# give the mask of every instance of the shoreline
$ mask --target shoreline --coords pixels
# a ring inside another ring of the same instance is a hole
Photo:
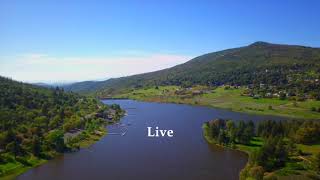
[[[244,167],[240,170],[239,175],[239,179],[248,178],[247,174],[250,169],[251,168],[255,166],[250,160],[251,155],[258,149],[251,149],[250,145],[239,144],[235,144],[235,146],[230,146],[222,145],[218,143],[208,135],[209,131],[208,129],[209,127],[205,124],[202,125],[203,136],[206,141],[209,145],[213,145],[224,150],[231,150],[246,154],[247,156],[247,161]],[[282,167],[271,171],[265,171],[263,177],[266,178],[288,179],[302,178],[307,179],[313,179],[309,177],[314,177],[319,178],[319,177],[316,172],[312,169],[287,169],[291,167],[289,164],[293,165],[291,164],[294,162],[286,162],[285,166]],[[305,153],[309,154],[313,154],[308,151],[304,151],[306,150],[299,146],[301,146],[301,144],[297,144],[297,148]],[[256,136],[254,141],[258,142],[258,138]],[[299,159],[301,159],[308,160],[304,158],[303,157]],[[297,158],[293,156],[292,156],[291,158]]]
[[[130,98],[123,98],[119,97],[121,98],[113,97],[102,97],[97,99],[102,100],[130,100]]]
[[[320,120],[320,117],[319,119],[299,118],[291,116],[288,116],[284,114],[277,114],[261,113],[254,111],[255,112],[249,111],[240,111],[234,110],[231,108],[225,108],[217,106],[212,105],[196,104],[185,102],[166,101],[158,101],[147,99],[126,98],[125,98],[116,98],[117,101],[118,100],[132,100],[142,102],[158,103],[167,104],[187,105],[191,106],[200,107],[205,107],[213,109],[223,110],[228,111],[250,115],[266,116],[277,117],[275,118],[293,119],[293,120],[296,119],[315,120]],[[111,100],[115,100],[115,99],[109,99]],[[105,99],[100,99],[103,100],[107,100]]]
[[[64,152],[58,153],[59,152],[54,152],[48,159],[36,157],[31,154],[27,154],[29,155],[22,157],[25,158],[29,158],[25,160],[28,164],[24,164],[21,162],[14,159],[14,167],[9,169],[5,171],[0,173],[0,179],[8,180],[17,178],[17,177],[31,169],[39,166],[55,158],[60,155],[62,155],[66,153],[75,153],[83,149],[89,148],[91,146],[102,139],[103,138],[108,134],[107,130],[107,126],[114,123],[119,122],[124,115],[125,115],[125,111],[121,110],[120,114],[117,116],[112,117],[112,121],[107,121],[107,119],[103,122],[98,126],[94,129],[90,131],[84,130],[82,131],[86,134],[86,138],[82,139],[81,139],[77,142],[73,144],[67,144],[65,141],[65,147]]]
[[[42,159],[38,158],[35,160],[39,161],[31,166],[28,166],[22,165],[11,170],[9,170],[13,172],[6,173],[2,176],[0,176],[0,179],[9,180],[14,179],[31,169],[34,168],[35,168],[43,164],[44,164],[60,155],[62,155],[66,153],[74,153],[78,152],[78,150],[76,151],[72,151],[68,152],[68,151],[62,153],[58,153],[54,155],[51,159]],[[83,140],[79,142],[79,150],[88,148],[100,140],[107,135],[107,125],[101,127],[97,129],[99,130],[104,129],[101,135],[93,134],[95,133],[90,134],[90,138],[86,139]]]
[[[14,172],[4,175],[5,176],[0,176],[1,179],[5,180],[9,180],[17,178],[19,176],[24,173],[33,168],[35,168],[42,165],[43,164],[47,163],[50,160],[40,159],[39,160],[40,162],[35,164],[31,166],[24,166],[22,165],[21,167],[11,170]],[[54,159],[56,157],[55,155]]]
[[[207,143],[211,145],[213,145],[220,148],[224,150],[226,150],[226,149],[235,151],[246,154],[247,158],[247,161],[245,165],[240,171],[238,175],[239,175],[239,179],[240,179],[240,175],[241,171],[247,167],[249,163],[250,152],[246,151],[242,149],[238,149],[222,145],[219,144],[213,141],[208,135],[206,124],[203,124],[202,127],[203,136]]]
[[[199,95],[180,95],[176,93],[177,86],[159,86],[158,89],[153,88],[141,89],[136,89],[130,92],[122,93],[113,95],[107,98],[114,99],[129,99],[148,102],[168,103],[183,104],[198,106],[202,106],[212,108],[223,109],[235,112],[257,115],[264,115],[275,116],[294,119],[301,119],[320,120],[320,112],[312,111],[312,107],[320,107],[320,101],[313,100],[309,99],[304,101],[296,101],[288,99],[281,100],[278,98],[260,98],[254,99],[254,98],[242,95],[244,88],[232,89],[227,90],[222,87],[218,87],[211,92],[207,92]]]

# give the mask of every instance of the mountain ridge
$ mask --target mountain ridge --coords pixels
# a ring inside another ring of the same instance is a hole
[[[109,79],[105,81],[91,81],[77,83],[66,86],[66,90],[70,90],[81,93],[94,94],[100,96],[110,95],[134,88],[139,88],[148,86],[169,85],[190,86],[200,84],[200,85],[217,86],[224,84],[241,85],[260,84],[260,83],[279,86],[284,86],[294,79],[295,83],[291,84],[294,86],[301,84],[301,78],[304,80],[312,78],[315,79],[319,78],[320,56],[320,48],[316,48],[304,46],[296,45],[275,44],[261,41],[258,41],[246,46],[218,51],[204,54],[194,58],[182,64],[177,65],[173,67],[157,71],[145,73],[129,76]],[[300,79],[293,76],[298,74],[301,75]],[[313,73],[312,77],[308,76]]]

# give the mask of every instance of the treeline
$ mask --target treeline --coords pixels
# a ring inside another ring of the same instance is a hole
[[[246,167],[241,173],[241,178],[245,179],[249,177],[256,179],[262,179],[265,172],[272,172],[280,169],[286,166],[286,163],[295,161],[292,159],[298,159],[307,155],[302,150],[297,148],[297,144],[302,144],[310,146],[320,142],[320,122],[318,121],[299,120],[277,121],[268,120],[266,121],[262,121],[256,124],[251,121],[237,121],[217,119],[207,122],[205,125],[205,135],[209,137],[214,143],[233,148],[239,148],[236,146],[247,147],[239,150],[243,150],[249,153],[249,162]],[[313,154],[308,167],[300,167],[300,164],[297,165],[298,169],[307,169],[320,174],[320,153],[318,150],[318,154]],[[262,144],[258,145],[253,142],[258,139],[261,140]]]
[[[123,113],[119,106],[115,105],[110,107],[103,104],[94,98],[84,97],[74,93],[66,92],[60,88],[53,88],[49,89],[18,82],[0,76],[0,167],[5,167],[5,163],[20,163],[24,165],[32,164],[28,161],[31,157],[35,157],[47,159],[52,157],[57,153],[68,151],[74,143],[70,141],[70,147],[65,138],[66,133],[73,133],[82,132],[83,135],[93,132],[107,122],[99,116],[106,116],[112,111],[111,118],[118,116]],[[0,174],[5,173],[3,169],[0,168]]]
[[[235,145],[235,143],[248,144],[249,144],[251,139],[254,137],[255,133],[255,126],[253,122],[251,121],[247,122],[243,121],[239,121],[239,123],[235,125],[235,122],[230,120],[228,121],[222,119],[218,119],[208,122],[207,121],[207,125],[210,129],[210,137],[214,139],[218,144],[225,145]]]

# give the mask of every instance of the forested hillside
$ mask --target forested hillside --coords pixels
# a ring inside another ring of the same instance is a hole
[[[0,175],[8,174],[24,167],[32,166],[38,163],[43,159],[52,158],[55,154],[79,148],[79,142],[86,139],[90,138],[91,135],[103,133],[103,125],[108,121],[102,117],[108,116],[114,119],[119,118],[122,112],[119,106],[114,105],[110,107],[102,104],[97,100],[92,98],[84,97],[74,93],[66,92],[63,89],[55,88],[50,89],[23,83],[0,77],[0,171]],[[70,137],[66,138],[67,133]]]
[[[316,98],[320,98],[320,49],[308,47],[292,45],[281,45],[262,42],[257,42],[248,46],[220,51],[203,55],[195,58],[183,64],[171,68],[149,73],[142,74],[126,77],[111,79],[106,81],[85,83],[75,83],[67,88],[80,93],[84,88],[86,93],[90,93],[97,92],[97,95],[104,97],[108,95],[126,91],[134,88],[138,88],[150,86],[173,85],[188,87],[194,85],[218,86],[223,84],[245,86],[250,86],[255,91],[259,91],[262,85],[265,89],[271,89],[277,92],[284,90],[292,94],[307,94]]]

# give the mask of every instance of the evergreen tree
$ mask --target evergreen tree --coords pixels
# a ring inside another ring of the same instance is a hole
[[[315,164],[314,162],[315,166],[315,170],[319,173],[320,173],[320,152],[318,152],[315,157]]]
[[[32,145],[32,152],[35,156],[40,157],[41,151],[41,144],[40,139],[39,137],[35,135],[33,138]]]

